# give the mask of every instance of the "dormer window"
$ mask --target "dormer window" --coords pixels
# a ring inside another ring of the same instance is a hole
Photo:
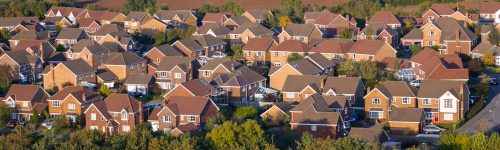
[[[128,120],[128,114],[126,113],[122,113],[121,116],[121,120]]]
[[[428,35],[429,33],[429,36],[434,36],[435,34],[435,32],[433,31],[429,31]]]
[[[452,100],[450,99],[445,99],[444,102],[444,107],[447,108],[452,108],[453,107],[452,102]]]

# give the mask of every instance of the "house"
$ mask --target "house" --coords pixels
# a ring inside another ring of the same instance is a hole
[[[45,27],[45,29],[46,29],[56,35],[57,33],[57,28],[55,27],[59,26],[62,28],[74,27],[76,24],[76,22],[73,22],[66,17],[62,16],[58,17],[46,17],[42,20],[40,22],[41,25]]]
[[[136,73],[132,74],[128,74],[126,80],[124,81],[124,85],[125,85],[129,94],[134,96],[141,95],[148,95],[152,89],[155,83],[155,79],[153,75],[151,75],[143,73]]]
[[[6,51],[10,51],[10,49],[8,45],[4,43],[0,43],[0,56]]]
[[[301,41],[297,40],[286,40],[278,45],[277,47],[270,51],[270,63],[275,66],[280,66],[285,64],[289,61],[287,60],[288,56],[294,53],[298,54],[302,56],[305,56],[312,47]]]
[[[12,70],[11,72],[13,81],[21,83],[32,83],[37,82],[42,80],[43,63],[39,57],[31,55],[28,52],[24,51],[5,51],[0,57],[0,64],[5,65],[9,65]]]
[[[91,35],[91,39],[106,47],[112,51],[115,52],[132,51],[136,51],[137,42],[133,39],[131,35],[123,29],[120,25],[112,24],[107,24],[102,26],[99,30]]]
[[[83,29],[85,32],[90,33],[94,33],[102,27],[101,22],[100,24],[99,18],[78,18],[76,21],[77,26],[78,24],[78,28]]]
[[[321,93],[324,95],[335,96],[345,96],[348,101],[349,101],[350,107],[351,108],[353,109],[353,113],[360,114],[357,116],[362,116],[363,113],[364,115],[364,102],[363,98],[365,94],[365,86],[362,81],[361,78],[357,77],[336,77],[328,76],[324,82]]]
[[[126,17],[126,15],[122,14],[123,13],[108,11],[104,11],[102,15],[99,16],[100,20],[103,25],[107,24],[118,23],[124,21]],[[93,11],[87,11],[90,13]]]
[[[326,137],[335,138],[344,137],[344,123],[343,112],[339,112],[332,110],[329,106],[334,103],[329,103],[335,100],[323,97],[329,97],[316,94],[317,95],[310,96],[307,100],[302,102],[294,108],[290,110],[291,116],[290,123],[292,131],[300,135],[306,132],[310,133],[315,137],[320,137],[324,138]]]
[[[27,31],[26,31],[21,31],[9,39],[9,41],[10,47],[14,48],[22,41],[29,40],[33,41],[34,40],[48,40],[49,37],[48,32]]]
[[[111,51],[105,47],[98,43],[90,39],[84,39],[79,41],[65,52],[66,56],[69,60],[82,59],[89,65],[94,68],[97,68],[100,64],[100,60],[101,60],[110,54]]]
[[[249,40],[246,45],[242,48],[243,58],[245,61],[247,65],[264,66],[266,66],[270,64],[270,51],[273,51],[276,46],[278,45],[276,41],[274,39],[270,38],[255,38]]]
[[[419,108],[423,108],[425,112],[425,117],[428,122],[439,123],[458,123],[460,119],[464,119],[465,115],[469,110],[469,96],[470,92],[467,84],[463,81],[434,80],[422,80],[420,85],[420,89],[417,96],[418,100],[418,104]]]
[[[282,90],[281,91],[282,95],[283,94],[282,98],[284,102],[285,101],[295,105],[305,100],[312,95],[317,93],[321,93],[321,91],[323,87],[326,76],[314,75],[289,75],[286,79]]]
[[[370,24],[377,23],[385,25],[393,29],[397,29],[401,28],[402,23],[403,23],[401,18],[399,16],[395,15],[391,12],[387,11],[379,11],[373,15],[370,19],[366,21],[365,26],[369,26]]]
[[[211,35],[205,35],[201,36],[191,36],[190,38],[182,39],[178,40],[171,45],[179,51],[183,53],[183,55],[190,57],[199,57],[203,56],[210,57],[217,53],[222,54],[225,50],[225,48],[226,42]]]
[[[396,56],[397,51],[388,43],[382,40],[360,40],[356,42],[355,42],[353,46],[351,47],[347,53],[346,57],[354,61],[370,60],[373,61],[380,61],[387,57],[391,57],[395,58]]]
[[[404,81],[386,81],[372,90],[367,93],[364,97],[365,101],[365,116],[373,120],[377,120],[383,122],[389,118],[389,111],[395,108],[418,108],[417,97],[418,89],[412,86],[408,83]]]
[[[240,16],[243,16],[247,18],[249,20],[254,23],[262,23],[268,16],[272,16],[274,15],[270,12],[272,11],[261,9],[249,9],[251,10],[247,10]]]
[[[153,74],[154,74],[156,79],[156,83],[159,85],[161,89],[165,89],[169,90],[184,82],[191,80],[197,77],[198,73],[198,69],[201,65],[195,57],[170,56],[165,56],[158,65],[155,69],[151,69]],[[152,66],[150,63],[149,67],[151,68]]]
[[[478,59],[485,55],[489,53],[492,53],[495,61],[495,65],[498,67],[500,67],[500,49],[498,46],[491,44],[487,41],[483,41],[474,48],[472,52],[472,58],[477,59]]]
[[[198,28],[198,30],[193,33],[194,36],[209,35],[211,35],[220,39],[228,39],[228,33],[232,32],[226,27],[224,25],[212,23],[207,23],[209,24],[205,24]]]
[[[53,117],[64,116],[70,119],[73,123],[85,120],[82,116],[90,103],[102,100],[102,96],[97,93],[80,86],[68,86],[63,88],[59,88],[62,89],[47,100],[48,102],[48,111],[50,116]],[[80,120],[77,119],[81,116]]]
[[[223,25],[225,21],[229,19],[232,15],[231,13],[206,13],[203,18],[202,20],[202,24],[204,25],[209,24],[216,24]]]
[[[154,37],[158,32],[165,32],[167,29],[168,25],[160,20],[156,19],[157,18],[153,18],[141,23],[140,30],[142,34],[147,35],[150,37]]]
[[[179,125],[179,126],[173,129],[170,133],[173,137],[179,137],[183,134],[188,133],[196,133],[200,131],[200,127],[197,126],[193,123],[189,123],[187,124]]]
[[[304,14],[304,18],[305,24],[314,24],[318,19],[324,15],[328,14],[332,14],[329,10],[325,9],[321,11],[309,12],[305,12]]]
[[[227,92],[229,100],[234,101],[239,101],[241,100],[246,101],[251,100],[252,95],[254,94],[259,87],[266,87],[266,83],[267,79],[258,73],[254,71],[234,60],[227,58],[218,58],[209,62],[203,66],[199,70],[199,79],[203,79],[218,88],[220,88]]]
[[[191,10],[161,10],[156,12],[153,16],[153,17],[157,18],[167,24],[175,27],[179,27],[183,29],[187,29],[195,27],[197,27],[197,22],[198,18],[195,16]]]
[[[474,19],[474,16],[477,16],[477,14],[473,15],[474,14],[470,14],[465,10],[457,8],[455,9],[451,8],[450,5],[446,4],[433,4],[428,10],[422,13],[422,23],[426,25],[429,21],[444,17],[447,17],[452,18],[464,24],[464,26],[465,26],[471,23],[477,22],[478,21]],[[486,2],[481,2],[481,7],[480,12],[484,12],[483,8],[485,8],[483,4]],[[484,19],[489,19],[488,15],[485,15]],[[495,6],[487,6],[490,7],[490,8]]]
[[[212,85],[208,83],[204,80],[197,79],[193,79],[180,84],[169,91],[163,95],[164,99],[165,97],[164,104],[169,101],[170,97],[179,96],[186,96],[197,97],[199,96],[204,97],[208,97],[216,102],[219,97],[216,96],[222,96],[223,93]]]
[[[424,112],[422,108],[403,108],[393,107],[395,108],[391,108],[391,111],[389,115],[389,118],[388,122],[391,133],[398,134],[413,134],[413,135],[421,133],[423,131],[423,127],[426,125]]]
[[[14,51],[25,51],[29,53],[30,55],[39,57],[43,62],[45,62],[49,60],[55,52],[56,50],[48,41],[44,40],[20,40],[20,41],[16,43],[15,47],[12,47],[11,50]]]
[[[20,24],[24,22],[27,23],[33,23],[38,22],[38,21],[37,17],[0,17],[0,29],[8,29],[6,30],[10,31]]]
[[[69,48],[73,45],[79,41],[83,39],[87,39],[90,37],[89,34],[82,29],[76,28],[63,28],[58,35],[55,40],[57,45],[61,45],[65,47],[65,48]]]
[[[411,67],[414,75],[414,78],[418,80],[425,79],[451,80],[458,80],[467,81],[469,78],[468,69],[464,68],[461,60],[459,56],[455,54],[453,55],[439,55],[437,52],[430,48],[424,48],[424,49],[412,57],[410,60]]]
[[[163,45],[159,45],[155,46],[149,50],[149,51],[144,54],[143,58],[147,60],[149,65],[153,65],[149,67],[157,68],[155,66],[159,65],[162,59],[168,56],[181,56],[183,55],[170,45],[166,44],[161,44]],[[148,68],[148,73],[153,72],[155,71],[151,70],[150,72]]]
[[[243,16],[233,16],[229,18],[222,24],[231,31],[237,28],[238,27],[239,27],[248,22],[251,22],[247,17]]]
[[[124,28],[127,32],[132,33],[140,31],[140,28],[142,24],[152,19],[153,17],[147,13],[145,12],[138,12],[132,11],[127,15],[123,21],[124,25]]]
[[[119,80],[124,80],[129,74],[146,73],[147,69],[147,68],[146,64],[147,60],[130,51],[126,51],[128,52],[116,53],[111,53],[107,58],[103,58],[102,61],[102,65],[99,66],[99,68],[107,68],[117,76]]]
[[[46,100],[51,96],[47,92],[38,85],[28,85],[12,84],[10,88],[7,92],[4,97],[0,97],[1,103],[7,105],[12,110],[12,114],[11,119],[16,120],[20,122],[25,121],[30,121],[33,117],[33,110],[37,114],[41,116],[47,109],[47,105]]]
[[[382,40],[388,43],[392,46],[394,47],[398,47],[399,45],[399,33],[394,29],[383,23],[371,23],[364,28],[357,37],[358,41],[359,40],[373,39]]]
[[[354,44],[355,43],[350,40],[336,40],[331,39],[327,40],[324,40],[311,49],[310,48],[309,53],[319,53],[323,55],[326,58],[333,61],[338,64],[344,60],[344,56],[350,49]]]
[[[147,121],[152,124],[152,131],[174,132],[177,128],[183,134],[186,130],[182,127],[190,124],[195,125],[198,130],[202,128],[206,123],[208,118],[215,117],[219,109],[218,107],[210,98],[197,96],[193,97],[187,96],[174,96],[161,108],[154,108]]]
[[[91,88],[95,87],[96,79],[96,71],[83,60],[81,59],[77,59],[75,60],[71,60],[65,61],[56,65],[50,64],[49,67],[46,67],[43,72],[43,81],[44,89],[51,89],[58,86],[58,89],[62,89],[66,86],[70,85],[75,86],[83,86]]]
[[[330,62],[320,54],[318,53],[311,57],[307,57],[294,61],[287,63],[282,66],[275,66],[271,67],[269,72],[270,86],[272,89],[282,90],[284,86],[286,80],[289,75],[323,75],[328,74],[333,71],[334,63]]]
[[[374,128],[367,128],[355,127],[351,127],[349,133],[347,137],[353,138],[357,138],[361,139],[364,143],[377,143],[381,144],[389,141],[390,139],[387,133],[384,129]]]
[[[96,74],[97,78],[97,83],[101,85],[102,86],[107,86],[105,87],[112,89],[110,88],[115,88],[115,87],[119,82],[120,84],[120,80],[118,80],[118,77],[108,69],[99,69]]]
[[[480,18],[480,22],[487,22],[485,23],[491,22],[495,24],[499,24],[500,22],[500,18],[498,18],[496,17],[500,14],[499,9],[500,11],[500,2],[482,2],[480,3],[480,7],[481,9],[479,10]]]
[[[290,116],[289,109],[290,111],[293,107],[290,103],[286,102],[279,102],[274,104],[259,116],[265,121],[267,121],[271,123],[271,124],[275,124],[279,125],[279,124],[284,122],[286,118],[290,118]]]
[[[38,22],[22,22],[16,26],[11,30],[10,29],[10,34],[14,35],[20,32],[25,31],[34,31],[39,32],[43,30],[43,26]]]
[[[440,54],[461,54],[470,55],[472,48],[476,45],[478,41],[478,37],[466,27],[453,18],[447,17],[442,17],[444,18],[439,18],[427,23],[420,28],[416,28],[412,30],[406,35],[401,39],[403,45],[419,45],[423,47],[428,47],[437,46]]]
[[[277,28],[279,35],[277,36],[279,39],[279,43],[282,43],[287,40],[298,40],[307,44],[311,42],[313,40],[322,39],[323,37],[323,33],[316,26],[309,24],[290,24],[282,28]]]
[[[126,94],[112,94],[102,101],[94,102],[89,105],[84,111],[85,117],[85,128],[93,130],[101,131],[105,133],[113,133],[117,132],[122,134],[129,132],[137,127],[142,124],[143,116],[142,102]]]
[[[86,9],[73,7],[65,7],[57,6],[53,6],[43,15],[46,17],[62,17],[62,16],[66,17],[73,22],[75,22],[77,18],[84,14],[85,11],[87,11]]]
[[[312,24],[314,25],[322,31],[323,35],[323,37],[331,37],[335,38],[339,36],[340,34],[341,33],[350,30],[355,36],[359,30],[358,26],[357,28],[357,23],[354,17],[350,17],[348,14],[344,16],[337,14],[332,13],[326,10],[322,10],[324,11],[310,13],[306,16],[304,17],[307,17],[309,21],[306,20],[306,24]],[[314,19],[309,19],[309,18],[313,18]]]
[[[251,22],[247,22],[236,28],[230,32],[228,34],[230,40],[235,41],[233,40],[240,41],[245,44],[252,38],[257,38],[268,37],[272,37],[274,33],[274,32],[265,27],[260,24]]]

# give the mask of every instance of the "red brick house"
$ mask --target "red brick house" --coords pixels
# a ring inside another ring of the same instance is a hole
[[[25,85],[13,84],[7,92],[4,97],[0,97],[1,103],[6,105],[13,110],[12,114],[11,119],[19,121],[30,121],[33,117],[33,111],[35,111],[38,115],[42,115],[47,109],[47,104],[46,100],[51,96],[43,89],[37,85]]]

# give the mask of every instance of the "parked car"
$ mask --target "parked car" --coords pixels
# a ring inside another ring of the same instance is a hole
[[[479,100],[480,97],[479,96],[471,95],[469,97],[469,105],[471,105],[475,102]]]
[[[359,117],[357,116],[359,115],[354,114],[350,116],[349,121],[350,122],[352,123],[357,121]]]
[[[421,80],[412,80],[414,81],[410,81],[410,83],[412,86],[419,87],[421,82]]]
[[[446,129],[443,129],[434,125],[426,125],[423,129],[424,133],[428,134],[432,133],[436,133],[437,134],[445,130]]]
[[[490,81],[489,81],[491,85],[497,85],[498,83],[496,78],[490,78]]]

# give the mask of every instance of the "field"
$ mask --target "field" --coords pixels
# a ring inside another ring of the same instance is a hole
[[[204,4],[210,4],[220,6],[228,2],[233,1],[240,4],[247,9],[258,9],[277,8],[279,5],[279,0],[156,0],[162,5],[167,5],[169,9],[195,9],[199,8]],[[126,0],[75,0],[81,4],[94,4],[102,7],[109,8],[120,8],[124,6]],[[315,5],[322,6],[328,6],[342,4],[347,2],[350,0],[302,0],[304,6],[311,6]]]

